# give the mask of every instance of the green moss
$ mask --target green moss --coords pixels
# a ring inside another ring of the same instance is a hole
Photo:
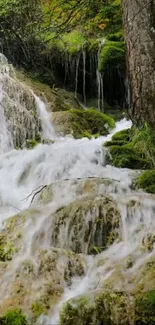
[[[125,325],[133,324],[140,325],[155,325],[155,290],[150,290],[152,291],[144,292],[139,294],[135,294],[119,292],[100,292],[92,293],[87,297],[78,297],[77,299],[73,299],[66,303],[63,308],[60,315],[60,325],[87,325],[89,324],[94,325],[98,324],[111,325],[116,325],[120,324]]]
[[[149,252],[153,250],[155,241],[155,235],[151,233],[149,233],[143,238],[142,243],[142,247],[145,252]]]
[[[5,262],[11,260],[14,254],[17,250],[14,245],[13,243],[9,243],[3,242],[5,243],[0,244],[0,261]]]
[[[82,297],[77,298],[76,301],[73,301],[73,304],[69,302],[66,303],[60,314],[60,325],[84,325],[92,324],[91,321],[92,320],[93,306],[91,309],[90,305],[88,308],[89,301],[87,297],[82,296]]]
[[[89,125],[90,129],[91,129],[91,133],[94,134],[98,133],[103,134],[105,133],[106,129],[111,128],[111,129],[115,127],[115,122],[113,118],[105,114],[93,109],[88,109],[83,112],[83,115]]]
[[[129,255],[125,261],[125,265],[127,269],[131,268],[132,267],[134,263],[134,259],[133,259],[132,255]]]
[[[35,301],[32,305],[31,308],[33,315],[33,320],[36,321],[39,316],[43,314],[45,314],[43,315],[47,314],[47,310],[43,304],[43,303],[39,301]]]
[[[104,135],[108,134],[109,130],[115,126],[115,122],[112,118],[105,114],[104,114],[92,109],[85,110],[71,109],[70,111],[62,112],[58,112],[52,115],[54,116],[53,120],[56,126],[56,131],[65,134],[72,134],[76,139],[80,138],[85,137],[91,138],[92,135]]]
[[[72,300],[65,304],[63,309],[60,315],[60,325],[87,325],[89,324],[94,325],[98,324],[111,325],[123,324],[125,325],[129,324],[129,316],[127,311],[128,307],[129,300],[127,296],[122,293],[103,292],[101,293],[92,293],[87,297],[81,297]]]
[[[107,35],[107,39],[110,41],[118,42],[122,42],[124,38],[124,34],[123,30],[120,30],[119,32]]]
[[[28,325],[28,322],[25,315],[24,315],[20,309],[11,309],[9,310],[8,310],[4,316],[0,317],[0,324],[5,325]]]
[[[146,192],[155,194],[155,170],[149,170],[151,171],[146,171],[139,176],[136,182],[137,189],[138,188],[140,188],[146,191]]]
[[[140,169],[147,169],[151,167],[151,165],[150,161],[142,158],[140,154],[133,148],[127,147],[125,145],[121,146],[116,146],[111,146],[110,149],[109,163],[117,167],[123,168]]]
[[[128,144],[131,139],[131,133],[132,135],[131,129],[127,129],[120,131],[116,133],[112,136],[112,140],[110,141],[105,142],[104,145],[104,146],[109,147],[114,146],[118,145],[116,146],[122,146],[126,144]]]
[[[39,144],[35,139],[29,139],[27,140],[26,141],[26,146],[28,149],[32,149]]]
[[[112,141],[118,140],[119,141],[124,141],[129,142],[129,141],[131,138],[131,129],[124,129],[126,130],[122,130],[114,134],[112,138]]]
[[[104,143],[104,147],[118,146],[122,146],[126,144],[126,143],[125,139],[124,141],[122,140],[115,140],[113,141],[108,141]]]
[[[133,127],[130,129],[121,131],[117,133],[112,137],[112,141],[107,142],[103,145],[109,148],[110,156],[109,163],[113,164],[114,166],[119,167],[135,169],[149,169],[155,166],[155,136],[153,131],[149,125],[145,124],[142,129],[137,129]],[[150,193],[155,193],[155,187],[152,182],[149,189]]]
[[[86,130],[87,131],[83,131],[81,135],[83,139],[83,137],[90,139],[92,138],[92,137],[91,133]],[[98,133],[97,138],[99,135]]]
[[[155,290],[151,290],[151,291],[141,294],[139,298],[138,296],[136,299],[136,307],[135,305],[136,313],[136,324],[139,325],[145,325],[149,324],[150,325],[154,325],[155,323]]]
[[[98,65],[98,70],[101,71],[106,70],[104,69],[108,67],[117,66],[119,69],[124,70],[125,68],[125,58],[124,43],[122,42],[107,41],[105,45],[106,46],[103,46],[100,56],[99,67]]]

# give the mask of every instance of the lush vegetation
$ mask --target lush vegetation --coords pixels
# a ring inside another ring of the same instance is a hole
[[[58,80],[57,73],[53,68],[53,64],[56,59],[59,51],[74,53],[84,47],[92,47],[92,44],[95,44],[97,39],[103,38],[104,35],[117,34],[121,28],[120,1],[116,0],[91,1],[75,0],[68,1],[62,0],[57,1],[47,0],[0,0],[0,33],[2,49],[6,55],[13,63],[24,67],[24,69],[33,70],[44,81],[51,84]]]

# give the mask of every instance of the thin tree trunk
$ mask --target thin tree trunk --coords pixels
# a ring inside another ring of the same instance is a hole
[[[122,0],[123,20],[127,57],[128,76],[130,88],[130,100],[131,98],[130,106],[131,116],[139,123],[146,121],[150,124],[155,128],[155,30],[154,7],[153,0]]]

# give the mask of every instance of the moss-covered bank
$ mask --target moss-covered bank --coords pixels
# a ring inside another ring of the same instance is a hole
[[[119,292],[95,292],[85,296],[84,296],[68,301],[61,312],[60,325],[85,325],[89,324],[94,325],[98,324],[99,325],[127,325],[131,324],[142,325],[146,324],[153,325],[155,324],[155,290],[139,294],[135,294]]]
[[[136,129],[134,126],[130,129],[121,131],[117,133],[113,136],[111,141],[105,143],[105,147],[109,147],[109,151],[108,162],[113,165],[117,167],[125,168],[138,169],[152,169],[155,165],[155,138],[154,133],[150,126],[146,125],[141,129]]]

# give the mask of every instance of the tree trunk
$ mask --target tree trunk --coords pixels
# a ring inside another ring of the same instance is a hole
[[[142,123],[146,121],[155,128],[155,31],[154,27],[155,23],[154,14],[154,7],[153,0],[122,0],[123,22],[125,35],[125,39],[127,55],[127,64],[128,76],[130,91],[130,108],[131,116],[135,119],[137,123]]]

